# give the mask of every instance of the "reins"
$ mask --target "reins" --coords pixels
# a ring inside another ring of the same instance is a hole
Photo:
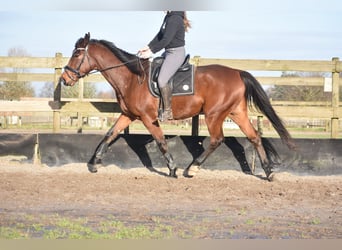
[[[83,50],[85,51],[84,56],[81,61],[77,69],[72,68],[69,66],[68,65],[64,67],[65,70],[70,71],[77,75],[78,78],[83,78],[89,75],[97,73],[101,73],[105,71],[121,67],[126,65],[135,61],[138,61],[139,65],[143,72],[143,78],[141,81],[140,76],[141,75],[138,75],[138,79],[140,84],[146,79],[146,75],[145,70],[142,64],[141,59],[139,56],[139,52],[137,55],[136,53],[136,58],[133,59],[119,64],[102,69],[99,69],[93,70],[87,73],[82,75],[80,74],[79,70],[84,61],[85,57],[89,58],[88,59],[88,63],[90,60],[88,54],[87,47],[85,48],[79,48],[76,50]],[[73,79],[68,73],[67,73],[70,78]]]
[[[143,72],[143,77],[144,78],[140,79],[140,75],[138,75],[138,79],[140,84],[144,82],[146,78],[145,68],[144,68],[142,64],[141,59],[139,56],[139,52],[136,56],[136,58],[123,63],[108,67],[104,69],[90,71],[88,74],[94,74],[100,72],[100,73],[108,70],[124,66],[132,62],[137,61],[138,61],[139,65]]]
[[[137,58],[130,60],[126,62],[122,63],[112,66],[102,69],[94,70],[91,71],[86,75],[93,74],[100,72],[100,73],[111,69],[118,68],[122,66],[124,66],[132,62],[137,61],[139,60],[140,63],[140,59],[141,58]]]

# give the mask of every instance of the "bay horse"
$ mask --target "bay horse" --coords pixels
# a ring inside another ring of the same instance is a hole
[[[265,143],[248,118],[248,109],[253,105],[267,117],[283,141],[290,149],[294,149],[295,145],[289,133],[273,108],[265,92],[258,81],[248,72],[220,65],[196,66],[194,75],[194,94],[185,96],[173,96],[172,101],[172,110],[174,119],[178,120],[195,116],[201,113],[204,114],[210,137],[209,147],[186,168],[187,176],[192,177],[212,152],[224,141],[223,122],[227,117],[231,118],[240,128],[255,148],[267,178],[271,177],[274,160],[278,155],[271,144]],[[172,155],[169,151],[166,140],[158,120],[158,110],[159,100],[150,93],[148,85],[148,75],[150,64],[147,59],[142,59],[135,55],[118,48],[112,43],[105,40],[90,39],[90,32],[77,40],[71,57],[60,78],[60,83],[71,87],[81,78],[93,72],[100,72],[111,85],[116,92],[117,100],[122,112],[117,120],[99,144],[88,164],[89,171],[95,173],[107,148],[129,124],[136,120],[141,120],[144,125],[155,140],[166,161],[170,177],[176,177],[176,167]]]

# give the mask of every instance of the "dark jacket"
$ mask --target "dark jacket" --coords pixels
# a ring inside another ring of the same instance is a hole
[[[184,11],[172,11],[168,12],[164,19],[163,23],[159,32],[148,45],[152,52],[155,53],[163,49],[174,48],[181,47],[185,45],[185,30],[183,18],[184,18]]]

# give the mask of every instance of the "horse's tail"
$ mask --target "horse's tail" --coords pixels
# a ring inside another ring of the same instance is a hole
[[[272,106],[266,93],[263,89],[260,83],[250,73],[245,71],[241,71],[240,76],[244,83],[246,88],[245,95],[248,102],[249,107],[252,108],[254,103],[254,107],[268,118],[284,143],[291,149],[295,149],[296,147],[293,141],[291,136],[285,127],[283,122],[276,113]]]

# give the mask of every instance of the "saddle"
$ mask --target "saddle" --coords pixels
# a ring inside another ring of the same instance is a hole
[[[185,59],[183,63],[177,71],[171,78],[168,83],[171,87],[173,96],[190,95],[194,94],[193,80],[194,66],[189,63],[190,55],[188,54]],[[150,65],[149,80],[149,89],[152,95],[156,97],[160,97],[160,92],[158,84],[158,77],[160,72],[161,66],[164,60],[164,57],[157,57],[153,59]]]

